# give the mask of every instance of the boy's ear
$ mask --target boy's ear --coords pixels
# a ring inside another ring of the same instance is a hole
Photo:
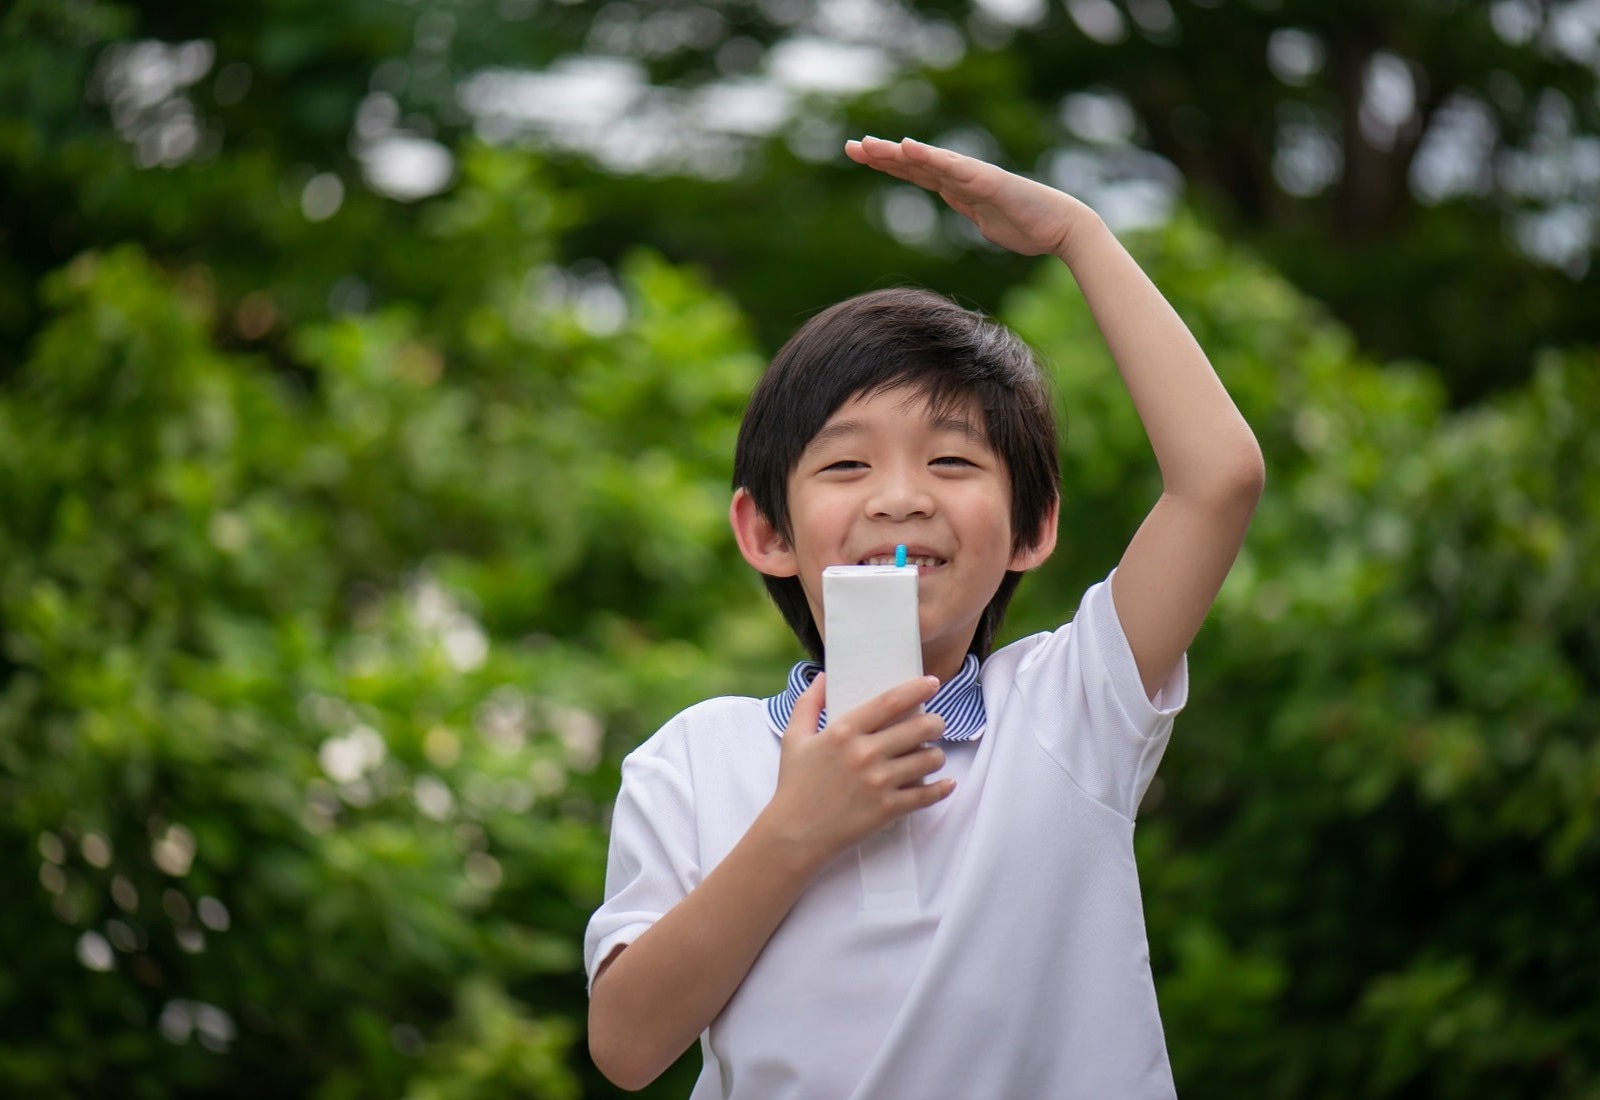
[[[1011,571],[1022,572],[1032,569],[1042,564],[1052,553],[1057,543],[1060,502],[1058,497],[1050,506],[1039,527],[1037,540],[1033,545],[1013,554],[1009,567]]]
[[[793,551],[774,526],[761,511],[747,490],[741,487],[735,491],[730,507],[729,520],[742,556],[757,571],[768,576],[785,577],[798,575],[798,566]]]

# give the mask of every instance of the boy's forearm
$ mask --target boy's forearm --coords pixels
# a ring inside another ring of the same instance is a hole
[[[1201,500],[1225,499],[1259,492],[1261,457],[1255,438],[1183,320],[1100,218],[1085,211],[1057,255],[1070,267],[1112,354],[1154,450],[1167,494]]]
[[[610,1080],[626,1089],[642,1088],[667,1068],[722,1011],[773,934],[820,866],[815,855],[788,841],[762,817],[694,890],[616,957],[595,981],[589,1011],[591,1056]]]
[[[640,1089],[667,1068],[721,1013],[776,930],[815,875],[833,857],[894,820],[950,795],[953,780],[924,781],[944,763],[943,752],[925,744],[944,733],[942,717],[907,712],[929,701],[938,685],[932,676],[907,680],[818,729],[827,676],[818,676],[796,702],[783,738],[777,786],[771,801],[738,842],[701,883],[602,968],[595,981],[590,1006],[590,1051],[596,1064],[615,1084]]]

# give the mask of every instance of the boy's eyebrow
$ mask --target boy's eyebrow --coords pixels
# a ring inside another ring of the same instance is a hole
[[[865,429],[859,421],[853,420],[843,420],[824,426],[806,445],[805,450],[810,451],[842,438],[855,435],[860,433]]]
[[[942,414],[931,418],[930,427],[935,434],[957,434],[974,443],[987,443],[987,435],[971,418],[954,414]],[[821,429],[806,446],[805,450],[810,451],[841,439],[859,434],[867,430],[859,420],[847,419],[830,424]]]
[[[982,427],[967,416],[955,414],[943,414],[934,417],[931,423],[932,429],[937,433],[959,434],[974,442],[987,443],[987,436]]]

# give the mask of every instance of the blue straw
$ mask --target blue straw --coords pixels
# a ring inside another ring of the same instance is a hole
[[[903,544],[896,545],[895,556],[895,565],[903,569],[907,564],[907,547]]]

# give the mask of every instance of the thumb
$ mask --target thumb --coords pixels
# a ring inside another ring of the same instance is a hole
[[[784,735],[797,732],[813,735],[817,732],[822,712],[825,706],[825,673],[819,673],[797,700],[793,709]]]

